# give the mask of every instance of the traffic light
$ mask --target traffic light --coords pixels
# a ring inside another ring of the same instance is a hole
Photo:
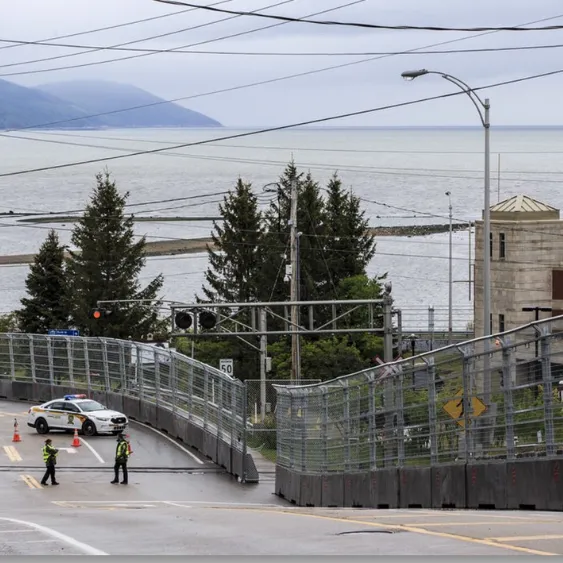
[[[106,318],[107,318],[112,315],[113,311],[109,310],[101,309],[93,309],[91,313],[91,318],[95,320],[100,320]]]
[[[213,313],[206,311],[202,311],[199,316],[199,323],[202,328],[206,329],[210,329],[214,327],[216,323],[216,318]]]
[[[175,323],[178,328],[186,330],[190,328],[192,324],[192,318],[190,314],[184,311],[179,311],[175,316]]]

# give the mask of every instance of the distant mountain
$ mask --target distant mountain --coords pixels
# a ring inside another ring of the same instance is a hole
[[[222,127],[219,122],[203,114],[191,110],[174,103],[170,103],[142,89],[126,84],[102,81],[71,81],[69,82],[51,83],[40,86],[36,89],[66,102],[73,108],[79,108],[88,115],[104,114],[115,112],[95,118],[105,127],[110,128],[204,127]],[[133,107],[140,108],[129,111],[118,111]]]
[[[14,129],[30,127],[41,124],[79,118],[88,115],[87,111],[75,106],[67,101],[62,100],[44,91],[23,87],[7,81],[0,80],[0,129]],[[99,127],[104,125],[98,120],[94,119],[81,120],[72,123],[73,126],[88,127]]]

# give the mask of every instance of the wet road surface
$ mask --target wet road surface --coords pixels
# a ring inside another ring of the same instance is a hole
[[[79,554],[143,555],[159,554],[176,555],[388,555],[540,555],[563,554],[563,515],[558,513],[526,512],[329,509],[297,508],[274,496],[274,474],[262,475],[259,485],[242,485],[193,450],[148,427],[132,422],[129,432],[133,453],[130,459],[129,485],[111,485],[116,438],[112,436],[81,437],[81,447],[72,448],[73,434],[52,433],[53,446],[60,448],[57,469],[58,487],[39,485],[44,469],[40,452],[45,438],[26,426],[28,404],[0,402],[0,555]],[[21,442],[12,442],[14,417],[18,418]]]

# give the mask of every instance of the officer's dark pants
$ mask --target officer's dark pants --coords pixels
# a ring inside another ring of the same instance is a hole
[[[121,468],[123,472],[123,479],[122,483],[127,484],[128,482],[128,478],[127,463],[125,462],[120,462],[116,461],[114,467],[114,471],[115,475],[114,482],[118,482],[119,480],[119,470],[121,466]]]
[[[55,465],[53,464],[47,464],[46,469],[46,471],[41,482],[42,485],[46,484],[49,477],[50,477],[52,485],[56,482],[55,473]]]

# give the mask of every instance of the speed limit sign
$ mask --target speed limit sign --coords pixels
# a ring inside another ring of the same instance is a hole
[[[227,374],[227,375],[232,376],[234,372],[233,365],[234,364],[233,359],[220,359],[220,370]]]

